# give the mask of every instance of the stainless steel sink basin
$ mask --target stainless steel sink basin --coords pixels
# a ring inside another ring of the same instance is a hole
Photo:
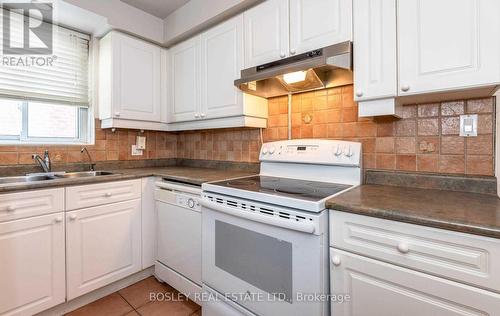
[[[75,172],[67,173],[55,174],[54,177],[59,178],[72,178],[91,177],[108,176],[112,175],[116,175],[116,173],[109,172],[103,171],[90,171],[86,172]]]
[[[24,183],[34,182],[52,180],[55,178],[51,176],[41,175],[37,175],[35,176],[28,176],[8,177],[0,177],[0,185],[3,184]]]

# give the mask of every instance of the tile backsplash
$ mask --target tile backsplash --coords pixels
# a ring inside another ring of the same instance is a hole
[[[353,100],[353,86],[345,86],[294,95],[292,99],[291,128],[293,138],[326,138],[359,141],[363,143],[363,164],[366,169],[409,171],[474,175],[494,175],[494,98],[486,98],[404,106],[402,120],[386,120],[367,118],[358,119],[358,106]],[[260,129],[229,129],[194,131],[176,133],[158,132],[144,132],[147,139],[147,148],[143,156],[131,156],[130,148],[139,132],[134,130],[119,130],[115,132],[100,129],[96,120],[96,144],[88,147],[95,161],[116,160],[131,160],[169,158],[179,158],[247,162],[257,162],[261,141]],[[45,148],[51,150],[53,162],[85,162],[87,158],[79,152],[80,146],[0,146],[0,165],[15,164],[32,164],[31,153],[42,153]],[[269,113],[268,128],[261,130],[264,142],[287,139],[288,133],[288,110],[287,97],[278,97],[269,100]],[[478,137],[463,138],[459,136],[459,114],[479,114]]]
[[[431,104],[405,105],[403,109],[403,117],[399,120],[387,120],[368,118],[358,118],[358,106],[353,100],[353,86],[339,87],[294,95],[292,98],[291,125],[292,138],[323,138],[359,141],[363,143],[363,164],[365,169],[389,170],[470,175],[485,175],[490,176],[494,174],[494,115],[495,109],[494,98],[488,98],[469,100],[458,100]],[[212,131],[186,132],[178,135],[177,151],[179,158],[246,161],[257,162],[260,142],[259,130],[214,130]],[[263,142],[287,139],[288,133],[288,106],[287,97],[278,97],[269,100],[269,113],[268,128],[263,130]],[[478,136],[467,138],[459,136],[459,114],[478,114],[479,120]]]
[[[96,119],[95,144],[86,146],[91,156],[94,161],[136,160],[151,159],[172,158],[176,158],[177,135],[172,133],[148,131],[141,133],[137,130],[118,130],[114,132],[108,129],[106,130],[100,128],[100,121]],[[80,152],[81,146],[72,145],[68,146],[64,145],[39,145],[37,146],[0,146],[0,165],[33,164],[32,154],[36,153],[42,155],[45,149],[49,149],[51,156],[52,163],[71,163],[88,162],[88,158],[86,154]],[[142,156],[131,156],[131,145],[136,143],[136,136],[146,136],[146,149]]]

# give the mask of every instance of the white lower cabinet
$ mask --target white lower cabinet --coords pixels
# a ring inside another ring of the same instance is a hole
[[[500,294],[487,291],[390,264],[331,248],[331,294],[342,294],[351,296],[349,301],[342,303],[332,303],[331,315],[339,316],[344,315],[366,316],[381,315],[421,316],[426,315],[452,316],[457,315],[497,315],[500,310]]]
[[[141,198],[128,201],[67,212],[66,217],[67,292],[67,299],[69,300],[121,279],[141,270]]]
[[[500,244],[497,239],[377,218],[330,210],[330,278],[332,295],[349,295],[345,303],[332,303],[332,316],[353,315],[359,316],[388,315],[414,316],[427,315],[451,316],[456,315],[500,315],[500,295],[499,276]]]
[[[4,223],[0,223],[0,315],[4,316],[11,315],[32,315],[59,304],[65,302],[65,252],[64,229],[64,212],[34,217]]]

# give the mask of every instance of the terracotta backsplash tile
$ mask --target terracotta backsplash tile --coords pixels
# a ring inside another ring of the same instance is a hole
[[[493,98],[482,98],[484,99],[480,99],[468,100],[467,102],[466,109],[466,113],[468,114],[485,113],[491,113],[493,112],[494,104]]]
[[[438,136],[419,136],[417,139],[417,153],[420,154],[438,154],[440,151],[440,137]]]
[[[395,138],[393,137],[382,137],[376,139],[376,144],[375,151],[378,153],[394,153],[395,151]]]
[[[441,120],[441,134],[444,135],[458,135],[460,130],[460,117],[458,116],[453,116],[451,117],[443,117]]]
[[[465,113],[465,101],[452,101],[450,102],[445,102],[441,103],[441,115],[444,116],[449,116],[460,115]]]
[[[376,157],[376,168],[378,169],[382,169],[395,170],[396,168],[396,155],[394,154],[377,154]]]
[[[437,118],[427,118],[425,119],[419,119],[417,125],[417,130],[418,130],[417,134],[420,136],[428,136],[439,135],[439,119]]]
[[[478,155],[474,156],[466,156],[466,171],[468,174],[485,175],[493,175],[493,157],[489,155]]]
[[[353,100],[353,86],[346,86],[292,95],[291,133],[293,138],[325,138],[358,141],[363,144],[363,166],[370,169],[398,170],[479,175],[493,175],[494,157],[494,118],[495,106],[493,97],[476,100],[452,100],[440,103],[404,105],[402,109],[402,119],[358,118],[358,106]],[[225,129],[181,132],[173,133],[148,131],[142,134],[138,131],[120,129],[115,132],[100,129],[96,120],[96,144],[88,147],[94,160],[125,160],[179,158],[257,162],[261,142],[260,129]],[[80,153],[80,146],[0,146],[0,164],[33,164],[31,153],[42,154],[46,147],[54,158],[61,162],[87,162],[87,156]],[[288,97],[278,97],[269,100],[269,113],[268,128],[261,130],[264,142],[288,139]],[[464,113],[478,114],[478,137],[465,138],[458,136],[459,115]],[[131,156],[131,147],[137,135],[146,136],[147,147],[143,156]]]
[[[439,172],[444,173],[458,173],[462,174],[465,173],[465,156],[463,155],[441,155],[439,159]]]
[[[417,132],[417,121],[414,119],[403,119],[395,123],[396,127],[396,135],[399,136],[415,136]]]
[[[462,156],[465,152],[465,139],[464,137],[456,136],[443,136],[441,139],[441,153],[444,154],[462,154]]]
[[[416,155],[397,155],[396,160],[396,167],[398,170],[409,171],[415,171],[417,170],[416,165]]]
[[[440,109],[440,104],[438,103],[436,104],[424,104],[418,105],[418,117],[435,117],[439,115]]]
[[[417,155],[417,170],[423,172],[432,172],[434,173],[439,171],[439,165],[438,167],[439,160],[439,156],[437,155]]]
[[[490,133],[485,135],[479,135],[476,137],[471,137],[466,139],[466,147],[467,155],[488,155],[493,156],[493,137]]]

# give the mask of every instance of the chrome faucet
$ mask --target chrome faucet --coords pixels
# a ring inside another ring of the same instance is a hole
[[[90,153],[89,155],[89,152],[86,147],[82,147],[81,149],[81,153],[86,152],[87,156],[88,156],[90,171],[95,171],[95,165],[97,164],[93,163]]]
[[[47,173],[51,172],[51,163],[50,159],[49,152],[48,150],[45,150],[44,154],[44,158],[42,158],[37,154],[33,154],[32,157],[35,161],[39,163],[45,173]]]

